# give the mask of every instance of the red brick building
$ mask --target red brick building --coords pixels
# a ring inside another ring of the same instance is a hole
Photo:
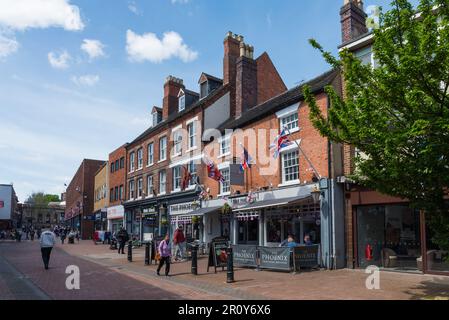
[[[196,204],[200,188],[197,183],[205,184],[207,179],[202,161],[205,142],[203,138],[204,133],[217,128],[226,120],[240,118],[245,112],[259,103],[271,98],[287,89],[266,52],[255,60],[253,56],[254,48],[244,43],[243,37],[228,33],[224,41],[223,79],[200,72],[198,93],[184,87],[183,80],[170,76],[165,82],[162,108],[154,107],[152,111],[153,117],[153,126],[144,132],[127,146],[127,166],[126,201],[125,205],[127,230],[135,234],[139,234],[143,239],[143,234],[150,233],[157,235],[164,234],[172,221],[172,225],[180,223],[180,219],[172,219],[172,216],[180,217],[184,213],[191,212]],[[187,171],[192,177],[183,190],[182,186]],[[193,236],[193,230],[189,229],[186,234]],[[190,222],[187,217],[181,217],[183,221]]]
[[[94,224],[95,216],[92,216],[94,209],[94,195],[95,173],[104,165],[104,161],[98,160],[84,159],[75,174],[68,186],[66,192],[66,203],[65,218],[66,224],[70,225],[72,228],[80,230],[81,239],[92,239],[94,230]]]

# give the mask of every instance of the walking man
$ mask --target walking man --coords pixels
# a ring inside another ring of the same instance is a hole
[[[178,261],[178,253],[180,256],[181,261],[185,260],[184,259],[184,255],[186,246],[186,239],[183,232],[183,226],[179,225],[177,229],[175,231],[173,240],[174,248],[174,253],[175,261]]]
[[[55,244],[56,238],[55,239],[55,234],[49,230],[45,230],[41,235],[40,239],[41,251],[45,269],[48,270],[49,266],[50,257],[52,249]]]
[[[118,253],[125,254],[124,252],[124,248],[126,243],[129,239],[129,236],[126,230],[122,227],[118,233],[117,235],[117,239],[119,243]]]
[[[159,245],[158,249],[159,251],[160,256],[160,260],[159,265],[157,271],[157,275],[160,276],[160,271],[165,262],[165,276],[168,277],[169,275],[170,267],[171,249],[169,241],[170,238],[168,234],[167,234],[164,239]]]

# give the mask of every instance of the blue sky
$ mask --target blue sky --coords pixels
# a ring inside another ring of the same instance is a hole
[[[189,89],[197,90],[197,79],[203,71],[222,78],[223,40],[227,30],[245,36],[245,42],[254,46],[256,56],[267,50],[288,87],[316,76],[329,68],[318,53],[307,43],[309,38],[314,37],[327,49],[336,53],[341,38],[339,10],[344,0],[251,0],[247,1],[179,0],[0,0],[0,184],[13,182],[20,201],[24,201],[32,191],[41,191],[58,194],[64,191],[64,183],[68,184],[83,158],[107,159],[108,153],[139,134],[148,126],[151,107],[162,104],[163,84],[166,75],[182,78]],[[364,6],[375,5],[388,6],[388,0],[366,0]],[[41,1],[47,6],[39,6]]]

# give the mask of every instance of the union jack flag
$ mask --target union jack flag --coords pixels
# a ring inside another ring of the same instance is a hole
[[[281,149],[288,146],[292,144],[292,143],[289,139],[285,129],[283,129],[279,135],[276,138],[273,143],[270,147],[270,149],[274,150],[274,158],[277,158]]]
[[[213,179],[217,181],[224,182],[225,180],[222,174],[221,173],[212,161],[208,160],[206,160],[207,169],[208,173],[208,177]]]
[[[242,146],[243,150],[243,153],[240,166],[240,171],[243,172],[246,170],[251,168],[251,163],[252,159],[249,154],[247,150]]]

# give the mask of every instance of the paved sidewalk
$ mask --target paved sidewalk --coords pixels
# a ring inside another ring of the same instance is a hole
[[[43,268],[39,245],[36,241],[33,243],[25,241],[18,243],[0,242],[0,259],[7,262],[2,263],[2,271],[9,267],[8,272],[0,272],[0,299],[23,299],[27,300],[48,298],[59,300],[137,300],[158,299],[162,300],[209,299],[224,299],[227,297],[200,292],[187,288],[166,284],[162,285],[138,277],[126,275],[112,268],[106,268],[99,264],[91,262],[66,252],[58,245],[52,252],[49,271]],[[80,270],[80,290],[67,290],[65,283],[68,276],[65,272],[68,265],[77,265]],[[91,245],[78,245],[80,249],[85,253],[95,246]],[[35,291],[25,288],[29,284]],[[26,279],[29,283],[24,283],[20,278]],[[15,274],[15,278],[11,278],[11,274]],[[16,276],[20,274],[24,276]]]
[[[127,255],[119,255],[114,251],[110,250],[108,245],[95,245],[89,241],[74,245],[64,245],[63,249],[68,253],[136,278],[145,279],[151,283],[168,287],[168,283],[182,285],[196,291],[203,291],[209,294],[240,299],[286,299],[313,300],[334,299],[349,300],[372,299],[386,300],[399,299],[403,300],[412,299],[449,299],[449,277],[443,277],[427,275],[398,273],[381,271],[381,290],[366,290],[365,282],[368,275],[361,270],[349,270],[301,272],[297,274],[269,271],[256,271],[252,269],[235,268],[235,284],[226,284],[226,272],[219,271],[216,275],[211,269],[207,274],[207,258],[201,258],[198,263],[198,276],[193,276],[190,272],[190,262],[173,263],[171,272],[173,276],[167,280],[159,278],[155,274],[156,265],[144,266],[144,258],[143,249],[134,249],[133,262],[127,262]]]

